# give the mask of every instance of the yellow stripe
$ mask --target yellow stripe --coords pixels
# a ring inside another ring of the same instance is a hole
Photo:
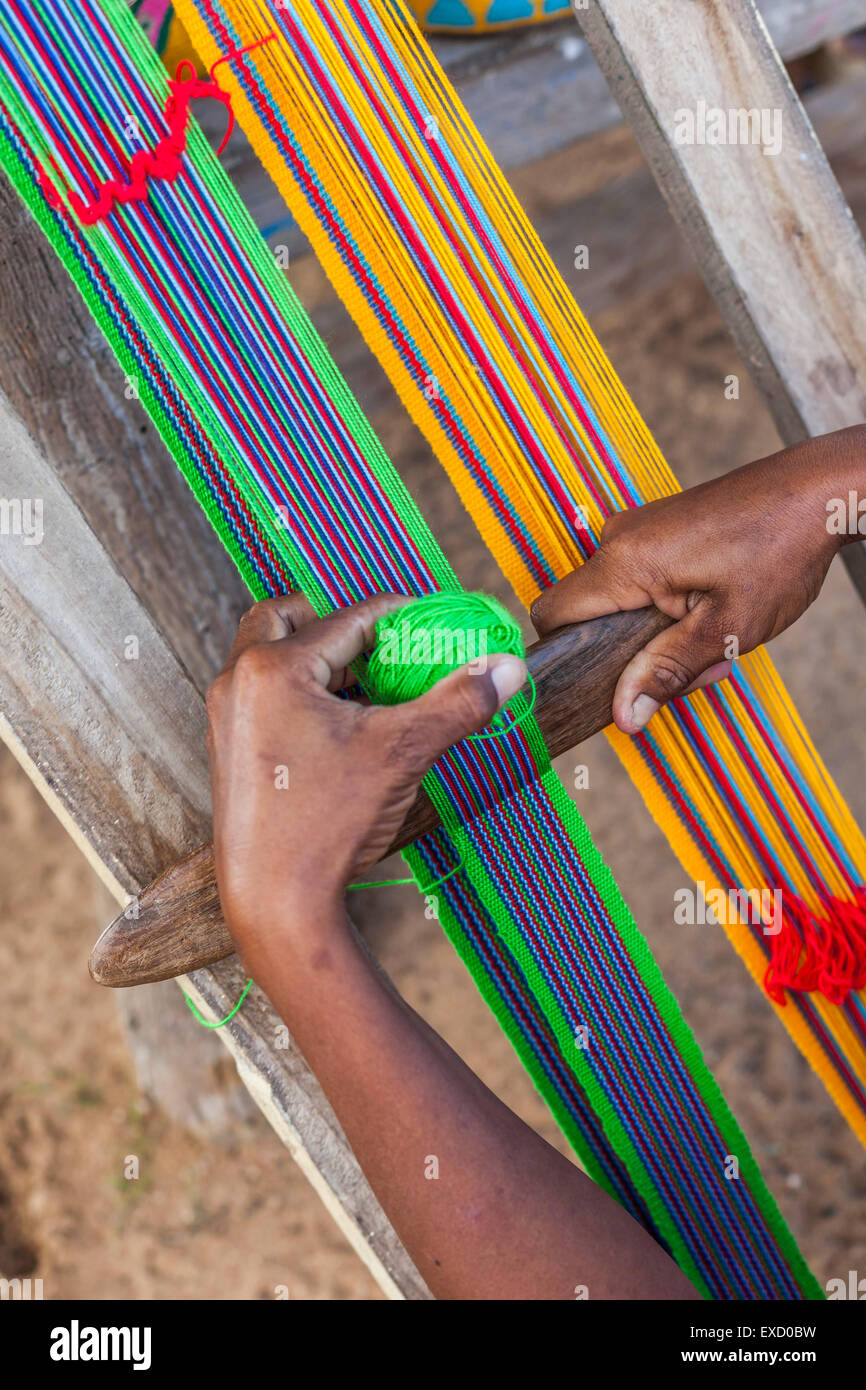
[[[621,507],[626,501],[572,413],[555,377],[525,330],[510,323],[508,337],[484,303],[442,228],[452,226],[483,280],[496,284],[502,277],[455,201],[431,156],[430,131],[437,131],[456,157],[516,265],[557,350],[568,362],[645,500],[671,494],[679,485],[498,167],[411,20],[397,21],[383,0],[367,0],[400,54],[431,118],[426,135],[383,87],[381,94],[406,144],[413,149],[440,210],[434,215],[380,133],[369,103],[309,0],[294,0],[293,12],[322,55],[331,79],[366,138],[515,402],[597,531],[601,517],[561,439],[569,437]],[[256,66],[284,120],[415,343],[438,383],[519,516],[530,523],[535,543],[558,576],[575,565],[573,545],[442,307],[415,269],[319,94],[308,82],[288,43],[272,42],[256,53]],[[494,557],[525,605],[536,597],[537,586],[468,472],[318,220],[237,81],[224,66],[222,82],[232,91],[238,118],[367,341],[382,362],[411,417],[437,454]],[[866,843],[827,772],[765,651],[742,658],[779,736],[828,821],[845,843],[861,879],[866,879]],[[653,720],[652,732],[662,756],[717,840],[741,884],[762,885],[764,874],[740,827],[697,764],[684,734],[668,711]],[[613,732],[612,742],[690,878],[724,888],[645,766],[632,740]],[[836,896],[846,898],[845,884],[756,733],[749,750],[811,851],[816,872]],[[791,1004],[774,1009],[864,1142],[866,1124]],[[808,908],[819,909],[818,898],[766,805],[751,807],[756,823]],[[749,784],[750,774],[704,695],[691,696],[706,735],[735,784]],[[866,1054],[838,1008],[821,999],[821,1017],[857,1075],[866,1078]],[[244,45],[272,31],[273,13],[259,0],[232,0],[227,6]],[[191,0],[179,0],[177,8],[208,66],[221,54]],[[330,11],[354,54],[367,55],[367,44],[344,0],[331,0]],[[759,945],[740,927],[727,934],[760,984],[765,964]],[[728,694],[735,713],[749,719],[732,687]]]

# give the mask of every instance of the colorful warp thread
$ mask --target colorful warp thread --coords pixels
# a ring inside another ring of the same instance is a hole
[[[177,78],[169,80],[170,95],[165,107],[165,118],[169,133],[159,140],[153,150],[138,150],[120,176],[106,179],[98,186],[95,194],[86,201],[73,189],[68,190],[69,203],[82,223],[91,225],[110,215],[116,204],[141,201],[148,196],[150,179],[174,180],[178,176],[185,148],[190,103],[196,99],[213,98],[225,105],[230,115],[229,129],[217,153],[221,152],[228,140],[233,123],[233,118],[230,98],[215,82],[199,79],[192,67],[189,76],[181,77],[183,66],[179,66]],[[55,208],[62,206],[62,198],[47,176],[42,180],[46,196]]]
[[[133,0],[129,7],[136,17],[152,45],[161,56],[169,72],[174,73],[182,61],[195,59],[195,51],[183,26],[175,13],[171,0]]]
[[[232,79],[239,119],[351,312],[446,469],[494,556],[525,603],[593,551],[607,515],[676,490],[677,482],[452,88],[399,0],[194,0],[179,0],[188,29],[204,56],[273,31],[280,37]],[[690,876],[713,892],[783,895],[783,929],[775,934],[745,913],[725,930],[859,1136],[866,1142],[866,1012],[860,990],[866,981],[866,843],[825,769],[765,651],[738,661],[734,679],[666,708],[639,739],[612,733],[613,743]]]
[[[153,150],[166,134],[167,81],[162,67],[121,0],[8,0],[0,15],[0,160],[67,267],[204,508],[257,596],[301,587],[321,613],[384,589],[418,595],[460,586],[316,333],[193,122],[177,179],[150,182],[148,199],[122,204],[93,226],[79,220],[68,198],[73,189],[88,204],[107,180],[123,176],[140,146]],[[420,842],[406,856],[419,884],[443,877],[461,863],[466,867],[441,886],[439,918],[589,1172],[666,1246],[705,1296],[717,1298],[820,1298],[736,1125],[583,823],[552,770],[536,723],[526,718],[504,737],[463,743],[444,756],[424,783],[443,819],[443,829]],[[739,1180],[726,1179],[732,1155],[739,1162]],[[57,197],[45,196],[50,167]]]

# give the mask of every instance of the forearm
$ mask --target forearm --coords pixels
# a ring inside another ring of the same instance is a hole
[[[831,533],[836,533],[841,546],[863,540],[866,535],[866,425],[858,425],[807,442],[791,451],[795,456],[800,449],[811,451],[811,456],[816,459],[815,468],[824,490],[825,526]]]
[[[778,522],[785,519],[786,507],[807,507],[813,526],[837,537],[840,546],[863,538],[866,533],[866,515],[862,517],[863,531],[857,532],[855,500],[853,529],[849,527],[849,493],[862,500],[866,510],[866,425],[858,425],[806,440],[745,469],[766,469],[768,474],[766,497],[768,509],[776,514],[776,524],[768,527],[769,531],[785,530]],[[844,512],[845,528],[838,529],[841,502]],[[732,477],[746,470],[736,470]]]
[[[323,902],[318,907],[284,905],[288,930],[244,934],[260,943],[246,964],[284,1019],[329,1098],[366,1175],[419,1270],[436,1297],[456,1299],[574,1299],[576,1286],[586,1286],[591,1298],[690,1298],[697,1294],[666,1254],[610,1197],[506,1108],[396,993],[368,955],[340,906]]]

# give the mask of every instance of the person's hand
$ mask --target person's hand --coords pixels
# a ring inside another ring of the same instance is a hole
[[[438,756],[463,737],[483,729],[526,679],[525,664],[514,656],[490,654],[484,672],[463,668],[442,679],[421,698],[390,708],[339,699],[334,692],[354,683],[349,663],[375,645],[376,619],[407,600],[384,594],[318,620],[304,596],[295,594],[259,603],[244,616],[227,664],[207,695],[217,877],[225,920],[241,951],[263,932],[283,930],[294,905],[329,907],[387,851],[413,802],[421,780]]]
[[[801,615],[819,593],[831,560],[843,542],[857,537],[833,534],[828,528],[828,501],[844,497],[866,474],[866,436],[861,428],[842,431],[799,445],[673,496],[616,514],[605,523],[598,548],[585,564],[541,595],[532,608],[532,618],[541,636],[567,624],[652,604],[676,621],[631,660],[618,682],[613,707],[614,722],[625,733],[638,733],[662,704],[677,696],[730,675],[731,660],[779,634]]]

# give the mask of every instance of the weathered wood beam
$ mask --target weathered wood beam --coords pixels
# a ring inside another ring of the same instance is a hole
[[[768,404],[785,443],[866,421],[866,248],[805,111],[794,90],[754,1],[668,0],[594,0],[589,9],[580,11],[583,29],[740,350]],[[779,112],[781,148],[768,156],[760,143],[678,143],[681,112],[713,109]],[[843,552],[856,586],[866,602],[866,553],[860,544]]]
[[[43,535],[33,543],[10,522],[0,540],[0,703],[13,750],[22,762],[27,758],[64,808],[67,826],[104,880],[122,902],[174,844],[191,846],[209,822],[209,788],[201,746],[206,728],[202,698],[135,595],[114,568],[77,507],[4,398],[0,397],[0,495],[8,502],[38,507]]]
[[[0,175],[0,391],[75,500],[112,559],[156,623],[202,693],[226,657],[241,613],[252,601],[229,556],[215,540],[210,523],[162,445],[151,419],[131,393],[112,351],[53,250],[22,203]]]

